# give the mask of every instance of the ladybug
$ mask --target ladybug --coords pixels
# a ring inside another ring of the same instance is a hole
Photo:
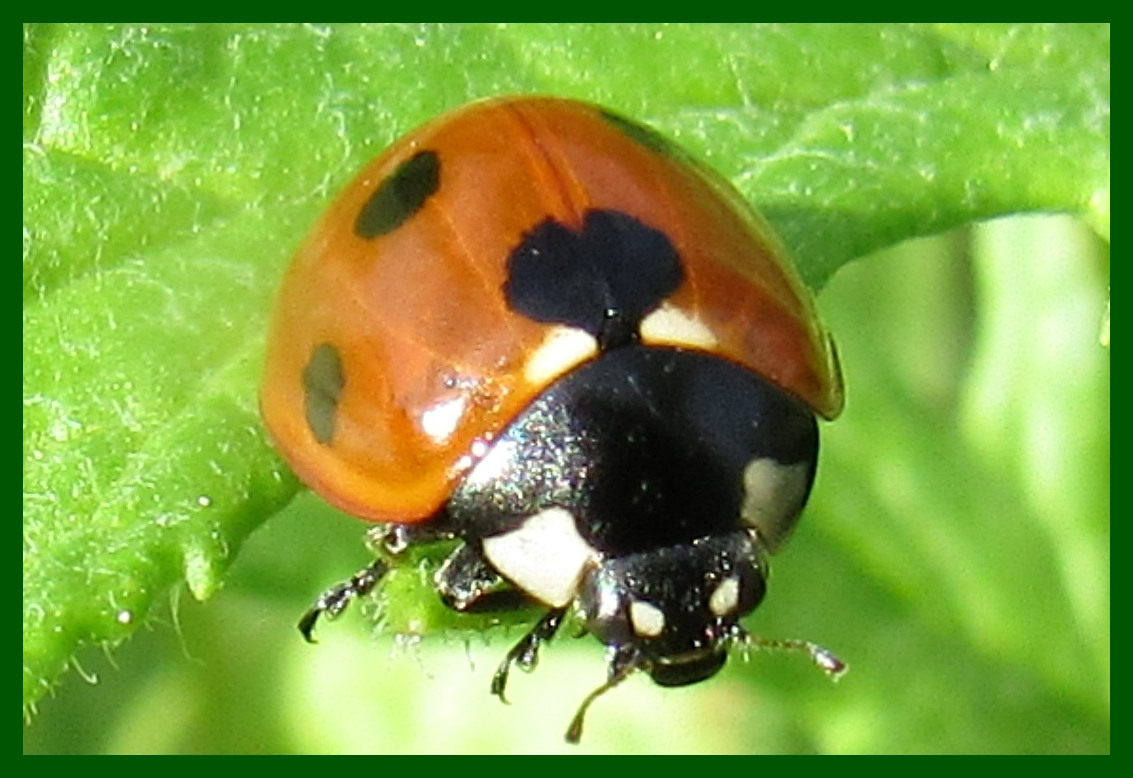
[[[282,283],[268,342],[260,405],[271,439],[300,478],[333,506],[378,525],[379,556],[370,566],[320,597],[298,626],[308,641],[319,615],[335,616],[354,598],[372,590],[407,546],[447,539],[458,545],[435,574],[435,589],[458,612],[539,604],[546,612],[506,656],[492,680],[492,692],[503,698],[510,667],[532,668],[540,648],[570,618],[608,647],[607,681],[584,699],[566,737],[577,742],[590,702],[637,670],[664,687],[692,684],[717,674],[735,643],[801,648],[833,676],[845,669],[836,657],[812,643],[752,638],[739,623],[766,595],[768,556],[784,545],[805,505],[815,476],[818,442],[816,415],[832,420],[842,410],[843,390],[836,355],[808,294],[767,225],[729,184],[646,127],[594,105],[559,98],[522,96],[479,101],[440,116],[395,143],[348,184],[298,251]]]

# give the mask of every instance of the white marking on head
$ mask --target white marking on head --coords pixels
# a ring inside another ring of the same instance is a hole
[[[636,634],[645,637],[658,637],[662,632],[665,625],[665,617],[661,609],[649,603],[635,599],[629,606],[629,614],[630,622]]]
[[[542,342],[529,356],[524,368],[524,375],[528,382],[538,385],[545,385],[564,374],[577,365],[595,356],[598,352],[597,340],[589,333],[579,328],[564,326],[557,326],[552,328]]]
[[[744,497],[741,513],[744,522],[758,530],[770,551],[775,552],[788,537],[806,496],[809,467],[805,461],[788,466],[769,458],[753,459],[745,468],[743,477]]]
[[[717,586],[710,596],[709,601],[709,609],[714,616],[721,618],[736,611],[739,601],[739,588],[740,582],[737,577],[733,576],[726,579]]]
[[[708,350],[717,344],[717,339],[713,332],[702,322],[691,317],[685,312],[670,305],[663,305],[645,317],[640,325],[640,333],[643,342],[653,345],[665,345],[684,346]]]
[[[421,428],[432,440],[439,444],[446,442],[452,435],[459,423],[464,413],[466,405],[466,398],[458,396],[435,405],[421,414]]]
[[[551,607],[564,607],[572,601],[587,566],[600,560],[600,554],[584,540],[578,532],[574,517],[563,508],[550,508],[528,518],[516,530],[483,539],[484,555],[496,570],[525,592]]]

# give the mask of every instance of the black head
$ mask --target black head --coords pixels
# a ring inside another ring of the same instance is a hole
[[[681,686],[704,680],[723,668],[731,642],[742,633],[737,622],[760,604],[766,592],[766,570],[755,534],[742,530],[727,535],[712,537],[681,546],[670,547],[608,560],[587,573],[576,599],[588,630],[612,649],[614,654],[648,672],[655,682],[664,686]]]

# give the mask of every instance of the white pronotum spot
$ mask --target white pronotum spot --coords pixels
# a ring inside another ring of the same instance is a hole
[[[482,542],[485,556],[495,569],[527,593],[551,607],[564,607],[574,598],[579,582],[587,566],[598,562],[601,556],[579,534],[573,516],[563,508],[549,508],[528,518],[517,528],[507,533],[486,538]]]
[[[578,328],[565,326],[557,326],[552,328],[539,346],[530,354],[524,368],[524,375],[528,382],[541,386],[549,383],[579,364],[598,354],[598,345],[596,339],[586,331]]]
[[[641,339],[648,344],[682,346],[703,349],[709,349],[717,344],[717,340],[713,332],[704,323],[693,318],[683,311],[670,305],[663,305],[643,319],[640,328]]]
[[[635,633],[644,637],[655,637],[661,634],[665,625],[665,617],[661,609],[647,602],[636,600],[630,603],[629,610],[630,621]]]
[[[744,497],[741,513],[744,522],[757,529],[773,552],[786,538],[793,526],[806,494],[809,468],[806,462],[786,465],[769,458],[759,458],[751,461],[745,468],[743,477]]]

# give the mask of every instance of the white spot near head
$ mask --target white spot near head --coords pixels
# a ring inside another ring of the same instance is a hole
[[[709,601],[709,610],[714,616],[721,618],[736,611],[739,601],[739,588],[740,582],[738,578],[733,576],[726,579],[717,586],[710,596]]]
[[[528,518],[516,530],[483,539],[482,543],[485,556],[497,571],[531,596],[552,607],[565,607],[574,597],[579,583],[587,566],[600,560],[600,554],[584,540],[578,532],[574,517],[563,508],[550,508]]]
[[[664,345],[683,346],[701,349],[709,349],[717,344],[717,339],[712,331],[704,323],[693,318],[683,311],[670,305],[663,305],[645,317],[641,323],[640,330],[642,341],[651,345]]]
[[[421,414],[421,428],[432,440],[438,443],[443,443],[449,439],[455,430],[464,413],[466,405],[466,397],[458,396],[436,404]]]
[[[645,637],[658,637],[662,632],[665,625],[665,617],[661,609],[647,602],[636,600],[630,603],[629,610],[630,621],[634,631],[638,635]]]
[[[596,339],[589,333],[579,328],[564,326],[552,327],[542,342],[529,356],[524,369],[524,375],[528,382],[541,386],[549,383],[579,364],[591,358],[598,353],[598,345]]]
[[[757,530],[772,552],[776,551],[787,538],[793,528],[807,493],[809,468],[807,462],[785,465],[770,458],[753,459],[745,468],[743,477],[744,497],[741,513],[743,521]]]

